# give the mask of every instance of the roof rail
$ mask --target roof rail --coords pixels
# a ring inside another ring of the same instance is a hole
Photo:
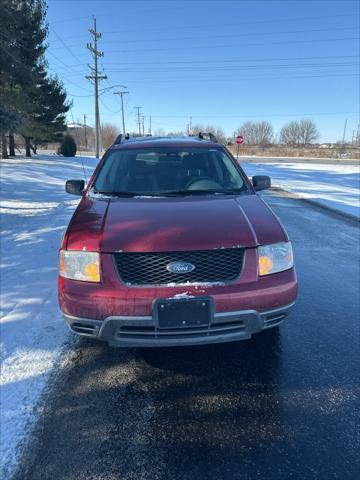
[[[124,140],[128,140],[130,138],[130,134],[128,133],[126,133],[124,137],[123,134],[119,134],[116,138],[114,142],[114,144],[119,144],[123,143]]]
[[[122,139],[123,135],[122,134],[118,134],[120,135],[117,135],[116,140],[115,138],[114,144],[120,144],[122,143]]]
[[[218,141],[216,137],[213,133],[209,132],[199,132],[198,134],[198,138],[202,140],[206,138],[204,137],[208,137],[209,140],[213,142],[217,143]]]

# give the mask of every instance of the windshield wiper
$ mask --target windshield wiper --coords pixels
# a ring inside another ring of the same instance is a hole
[[[218,195],[216,194],[227,195],[234,195],[234,194],[238,195],[244,193],[245,193],[245,191],[241,189],[223,189],[219,190],[211,189],[196,189],[192,190],[183,190],[171,191],[159,192],[159,195],[167,196],[198,195],[204,195],[211,194]]]
[[[133,197],[138,195],[139,194],[135,192],[119,191],[100,191],[96,189],[94,189],[93,188],[92,193],[97,194],[110,196],[123,197]]]
[[[93,188],[92,193],[101,195],[105,195],[119,197],[155,197],[164,196],[162,192],[141,192],[119,191],[101,191],[94,189]]]
[[[238,195],[243,194],[248,192],[242,189],[220,189],[222,190],[206,189],[182,190],[151,192],[140,192],[118,191],[100,191],[94,188],[91,193],[102,195],[117,197],[162,197],[182,196],[201,195],[207,195],[211,194],[216,195]]]

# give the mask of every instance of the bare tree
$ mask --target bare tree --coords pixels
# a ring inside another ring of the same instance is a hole
[[[304,119],[299,121],[292,121],[283,126],[280,132],[280,142],[289,145],[304,145],[314,143],[319,137],[319,133],[316,125],[314,121],[310,119]]]
[[[199,132],[210,133],[214,134],[219,142],[225,144],[226,144],[226,136],[224,131],[222,128],[209,125],[197,124],[192,127],[192,129],[191,133],[195,135],[197,135]]]
[[[101,141],[103,148],[107,149],[109,146],[113,144],[118,134],[120,133],[118,128],[116,125],[109,123],[105,123],[101,125]]]
[[[251,121],[247,121],[237,130],[236,135],[243,135],[245,143],[253,145],[259,145],[264,146],[268,145],[272,143],[274,138],[274,133],[272,125],[268,121],[255,122]]]
[[[295,121],[291,121],[282,127],[280,131],[280,143],[282,143],[288,145],[295,145],[300,143],[299,124],[299,122]]]
[[[170,137],[175,137],[184,136],[187,135],[183,132],[185,131],[171,131],[166,134],[166,135]]]
[[[165,130],[161,128],[158,128],[153,131],[153,136],[157,136],[161,137],[166,135],[165,132]]]
[[[304,145],[314,143],[319,137],[319,132],[316,125],[314,121],[310,119],[304,119],[299,122],[299,137],[300,143]]]
[[[75,128],[68,129],[75,141],[79,149],[83,148],[92,150],[91,149],[95,148],[95,134],[94,129],[88,126],[85,129],[85,126],[79,126]]]

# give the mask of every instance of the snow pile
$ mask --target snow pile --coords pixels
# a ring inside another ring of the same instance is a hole
[[[245,163],[241,165],[249,176],[258,175],[270,175],[272,182],[272,186],[278,187],[297,194],[304,198],[312,200],[322,205],[353,216],[360,217],[360,171],[359,166],[355,165],[321,164],[295,163]]]
[[[1,340],[0,346],[1,372],[1,424],[0,453],[1,461],[0,478],[9,478],[16,462],[18,446],[27,428],[31,427],[37,415],[37,402],[53,367],[59,359],[61,348],[69,333],[59,313],[57,302],[57,259],[60,240],[78,200],[65,193],[64,180],[71,178],[84,179],[82,163],[79,157],[68,158],[38,155],[31,159],[19,158],[1,161],[1,202],[0,206],[1,220],[0,296],[1,306],[0,316]],[[96,165],[97,159],[86,157],[84,161],[88,179]]]

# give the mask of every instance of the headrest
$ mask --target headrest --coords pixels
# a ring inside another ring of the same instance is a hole
[[[181,162],[181,157],[177,154],[167,154],[159,156],[159,162]]]
[[[189,170],[201,169],[205,169],[207,167],[206,160],[206,156],[203,154],[199,153],[196,153],[192,154],[188,154],[183,157],[183,167]]]
[[[142,172],[147,170],[147,165],[145,161],[143,160],[134,160],[136,161],[131,161],[129,167],[130,167],[129,170],[137,172]]]

